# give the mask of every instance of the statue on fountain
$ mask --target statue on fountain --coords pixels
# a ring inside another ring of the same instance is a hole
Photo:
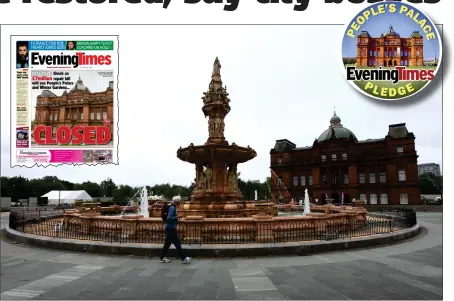
[[[222,119],[220,118],[219,114],[216,114],[216,118],[214,120],[214,135],[220,137],[224,136],[223,135],[224,126],[223,123],[224,123]]]
[[[209,164],[207,164],[207,165],[204,172],[205,188],[207,190],[212,190],[212,171]]]
[[[229,191],[233,192],[238,190],[238,178],[240,174],[236,172],[236,167],[230,165],[227,173],[228,175],[228,187]]]
[[[219,76],[220,76],[220,71],[221,67],[222,67],[218,58],[217,56],[216,58],[213,65],[212,77]]]
[[[208,127],[209,137],[215,136],[214,135],[215,131],[215,127],[214,120],[215,119],[209,118],[208,123]]]
[[[205,176],[203,171],[201,171],[198,178],[197,183],[197,189],[201,190],[205,190],[206,188]]]

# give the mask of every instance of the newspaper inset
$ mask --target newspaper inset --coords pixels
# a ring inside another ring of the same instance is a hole
[[[12,80],[12,109],[16,109],[11,118],[12,138],[11,145],[12,151],[11,158],[12,166],[56,165],[65,164],[104,164],[109,163],[118,164],[118,116],[117,82],[118,74],[118,36],[12,36]]]

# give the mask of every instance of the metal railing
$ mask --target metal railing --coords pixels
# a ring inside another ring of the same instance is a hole
[[[417,222],[415,210],[407,210],[390,214],[368,213],[365,219],[337,220],[329,220],[305,222],[291,220],[268,223],[255,222],[239,223],[211,223],[207,221],[186,223],[182,219],[177,228],[182,244],[233,244],[294,242],[324,240],[342,239],[390,233],[414,226]],[[83,240],[126,243],[152,243],[159,244],[164,243],[165,237],[164,225],[160,223],[132,220],[128,221],[122,220],[115,221],[109,220],[99,220],[88,222],[86,220],[66,218],[57,212],[46,214],[39,211],[11,211],[9,218],[9,227],[19,232],[49,237]]]

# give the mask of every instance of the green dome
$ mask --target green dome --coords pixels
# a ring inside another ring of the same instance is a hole
[[[357,141],[357,139],[353,132],[346,128],[341,124],[341,120],[339,116],[334,111],[334,115],[333,115],[330,120],[330,124],[329,128],[322,133],[317,140],[317,142],[321,142],[332,138],[341,139],[351,139]]]
[[[352,138],[353,140],[357,140],[357,139],[353,132],[348,129],[344,127],[330,127],[330,128],[326,130],[319,136],[318,141],[319,142],[331,139],[333,136],[338,139],[347,139]]]

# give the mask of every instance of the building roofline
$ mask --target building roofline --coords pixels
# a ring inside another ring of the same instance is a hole
[[[369,143],[380,142],[385,141],[385,138],[378,138],[376,139],[372,139],[360,140],[356,142],[358,143],[362,143],[360,144]]]
[[[296,144],[287,139],[283,138],[285,139],[278,139],[274,141],[276,142],[286,142],[296,147]]]
[[[397,127],[406,126],[406,123],[400,123],[396,124],[392,124],[388,126],[391,128]]]

